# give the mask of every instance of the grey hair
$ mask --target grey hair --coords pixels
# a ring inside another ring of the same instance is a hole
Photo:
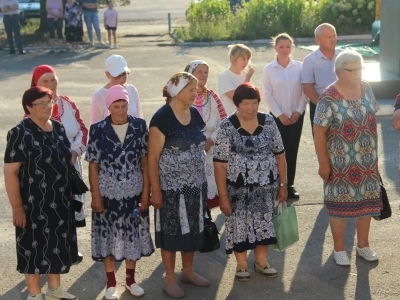
[[[359,63],[363,64],[363,59],[362,55],[357,52],[353,50],[343,50],[336,58],[334,68],[334,69],[337,74],[337,70],[343,68],[344,64],[348,63],[349,62],[361,62]]]
[[[323,29],[328,28],[333,29],[336,33],[336,30],[334,26],[332,24],[328,23],[323,23],[319,25],[315,28],[314,35],[316,37],[318,37],[321,33]]]

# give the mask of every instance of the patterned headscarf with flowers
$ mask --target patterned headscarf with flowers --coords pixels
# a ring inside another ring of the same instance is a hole
[[[177,95],[182,91],[189,82],[193,79],[197,80],[192,74],[185,72],[178,72],[172,76],[165,86],[163,90],[163,96],[169,98],[175,97]]]
[[[186,66],[186,67],[184,71],[189,73],[193,74],[197,67],[201,65],[206,65],[208,68],[208,64],[205,61],[201,60],[195,60],[191,62]]]

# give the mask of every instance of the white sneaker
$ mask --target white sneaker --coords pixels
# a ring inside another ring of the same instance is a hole
[[[358,255],[362,257],[366,260],[371,262],[376,261],[379,259],[376,253],[369,247],[359,248],[357,245],[356,250]]]
[[[46,298],[46,300],[76,300],[77,298],[76,296],[69,293],[59,287],[54,290],[48,289],[45,296]]]
[[[116,288],[117,287],[110,287],[106,289],[105,295],[105,299],[108,300],[117,300],[118,298],[118,292]]]
[[[346,252],[345,251],[341,251],[337,252],[334,250],[333,252],[335,261],[337,265],[344,266],[350,266],[351,263],[349,258]]]
[[[130,291],[131,294],[136,297],[140,297],[144,295],[145,293],[143,289],[136,283],[133,283],[130,287],[127,285],[126,284],[126,289]]]
[[[43,296],[42,294],[38,294],[34,296],[28,295],[27,300],[44,300]]]
[[[117,49],[119,48],[117,44],[114,44],[114,48]]]

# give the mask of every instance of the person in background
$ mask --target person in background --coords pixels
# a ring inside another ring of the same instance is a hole
[[[65,31],[66,41],[72,45],[72,49],[76,52],[80,52],[80,42],[82,42],[83,33],[83,29],[81,21],[83,12],[81,8],[78,3],[74,0],[68,0],[64,7],[65,11]]]
[[[394,112],[392,118],[392,124],[394,129],[396,130],[400,130],[400,94],[399,94],[396,96],[394,108]]]
[[[80,174],[82,178],[83,174],[81,157],[86,150],[88,131],[81,117],[79,109],[75,102],[65,95],[60,95],[58,92],[58,78],[54,69],[48,65],[39,65],[33,71],[31,83],[31,87],[40,86],[50,89],[53,93],[54,98],[52,99],[55,101],[52,112],[52,119],[58,121],[63,124],[63,128],[71,146],[71,153],[72,157],[70,162]],[[75,223],[77,227],[86,227],[85,200],[85,194],[81,195],[74,195],[74,199],[82,203],[81,211],[75,212]],[[78,262],[82,261],[83,257],[81,253],[78,253]]]
[[[277,243],[273,222],[273,213],[275,202],[285,202],[287,198],[287,185],[285,155],[282,140],[277,126],[272,116],[258,111],[261,98],[259,90],[250,83],[243,83],[234,91],[233,100],[238,110],[222,122],[218,131],[214,147],[214,159],[215,177],[220,199],[220,209],[225,214],[226,254],[234,253],[237,261],[235,279],[239,281],[248,281],[250,277],[247,262],[247,250],[254,250],[255,261],[254,266],[255,271],[267,277],[277,277],[277,271],[271,267],[267,260],[268,246]]]
[[[217,95],[210,89],[206,87],[209,71],[209,67],[205,61],[199,60],[194,60],[187,65],[184,71],[190,73],[196,77],[198,81],[197,88],[197,95],[193,104],[199,112],[203,119],[206,125],[204,130],[207,140],[205,147],[206,154],[205,163],[205,169],[207,180],[207,195],[208,199],[207,204],[210,209],[219,206],[218,192],[215,180],[213,162],[213,147],[219,125],[226,117],[226,113],[221,101]]]
[[[305,58],[303,62],[301,81],[305,95],[310,99],[310,116],[311,126],[313,130],[313,125],[315,110],[319,97],[324,91],[326,87],[336,81],[336,75],[334,71],[334,65],[337,55],[342,51],[336,48],[337,36],[336,31],[334,26],[328,23],[324,23],[317,26],[314,33],[315,37],[315,40],[319,47]]]
[[[69,182],[68,168],[71,158],[70,143],[63,125],[51,119],[54,105],[53,92],[45,87],[35,86],[24,92],[22,103],[24,111],[27,116],[7,133],[7,144],[4,157],[4,179],[6,191],[12,208],[12,218],[16,236],[17,271],[24,274],[28,292],[27,300],[44,300],[41,290],[41,275],[46,275],[48,288],[46,294],[46,300],[74,300],[78,298],[60,288],[61,274],[68,273],[72,264],[76,262],[78,253],[75,224],[71,198],[72,194]],[[52,147],[55,142],[58,148]]]
[[[88,36],[90,41],[90,45],[94,47],[93,31],[94,27],[97,38],[98,42],[98,47],[104,47],[104,43],[102,40],[98,14],[98,0],[83,0],[82,3],[83,10],[84,16],[84,20],[86,24],[87,28]]]
[[[63,27],[64,11],[63,4],[62,0],[46,0],[47,22],[48,29],[49,33],[50,49],[49,53],[55,53],[55,35],[57,32],[57,43],[59,43],[60,52],[65,52],[64,45],[64,41],[62,31]]]
[[[106,300],[118,299],[117,282],[115,271],[115,262],[126,260],[126,289],[134,296],[139,297],[145,294],[144,290],[136,283],[135,278],[136,262],[143,256],[149,256],[155,251],[149,229],[149,218],[148,213],[150,190],[147,162],[147,142],[148,132],[145,120],[128,115],[129,96],[125,88],[119,84],[108,88],[106,95],[106,101],[110,114],[103,120],[91,125],[86,159],[89,163],[89,176],[92,199],[92,258],[96,261],[100,261],[104,264],[107,280],[105,295]],[[134,210],[138,210],[136,216]]]
[[[222,72],[218,77],[218,91],[220,98],[228,116],[236,111],[236,107],[232,100],[235,89],[241,84],[245,82],[249,82],[251,78],[254,73],[254,69],[250,66],[251,58],[252,54],[250,49],[246,46],[242,44],[235,44],[228,47],[230,49],[229,53],[230,63],[231,63],[230,67]]]
[[[303,92],[301,82],[301,77],[302,63],[298,61],[291,59],[291,51],[294,44],[292,37],[285,33],[282,33],[273,38],[273,45],[276,52],[276,59],[271,63],[265,66],[263,70],[263,87],[264,97],[268,107],[279,129],[284,144],[287,169],[288,191],[288,198],[299,199],[299,195],[294,186],[298,151],[302,132],[305,108],[307,103],[307,99]]]
[[[319,165],[318,173],[323,180],[324,201],[328,212],[330,225],[334,244],[333,254],[336,264],[348,267],[351,263],[345,249],[344,238],[348,219],[355,219],[357,238],[356,253],[368,261],[378,261],[378,255],[369,247],[369,236],[371,217],[380,215],[382,207],[380,176],[378,168],[378,155],[377,122],[375,113],[380,109],[369,83],[362,81],[363,59],[360,54],[352,50],[345,50],[336,57],[335,65],[336,81],[328,87],[320,97],[317,105],[314,120],[314,142]]]
[[[161,249],[161,254],[166,276],[163,288],[164,292],[172,298],[182,298],[185,294],[183,289],[178,286],[175,274],[175,268],[176,252],[180,250],[182,259],[182,271],[180,281],[186,283],[201,287],[206,287],[210,285],[209,281],[195,273],[193,269],[194,253],[202,248],[204,244],[204,215],[207,196],[207,181],[205,173],[205,151],[206,137],[204,133],[205,124],[196,108],[192,106],[197,94],[197,79],[188,72],[178,72],[172,76],[163,89],[163,96],[167,98],[167,103],[157,110],[150,122],[149,139],[149,169],[150,183],[152,188],[151,203],[155,209],[155,239],[156,247]]]
[[[9,54],[16,54],[14,43],[13,34],[18,48],[19,54],[25,54],[27,53],[23,50],[23,46],[20,29],[19,14],[19,7],[18,0],[0,0],[0,8],[3,15],[3,22],[6,33],[9,46],[10,50],[9,49]]]
[[[90,107],[90,125],[104,119],[109,113],[106,103],[106,93],[109,88],[115,85],[123,85],[128,92],[129,98],[128,114],[135,117],[143,118],[143,113],[141,108],[139,95],[135,86],[126,83],[130,71],[124,58],[119,55],[110,55],[105,62],[105,74],[109,81],[107,84],[97,90],[92,96]]]
[[[109,46],[111,49],[111,35],[112,35],[114,43],[114,48],[118,48],[116,34],[116,32],[118,24],[118,13],[114,8],[112,0],[107,2],[108,7],[109,8],[105,10],[104,15],[104,24],[106,31],[107,29]]]

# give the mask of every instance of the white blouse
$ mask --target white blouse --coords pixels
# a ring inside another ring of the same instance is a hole
[[[103,87],[94,92],[92,96],[90,107],[90,125],[102,120],[109,115],[108,107],[106,105],[106,97],[107,89]],[[137,90],[134,86],[129,84],[125,84],[124,86],[128,92],[129,98],[128,115],[143,118],[143,113],[141,108],[139,95]]]
[[[228,116],[236,111],[237,109],[232,99],[231,99],[225,94],[228,92],[236,89],[240,84],[244,83],[246,79],[247,73],[246,71],[242,71],[239,75],[234,73],[229,69],[224,70],[218,77],[218,92],[223,105]]]
[[[276,59],[273,62],[265,66],[263,70],[263,93],[269,110],[276,118],[283,114],[289,117],[296,111],[302,114],[305,110],[307,102],[307,98],[302,89],[301,79],[302,63],[291,59],[286,68],[281,66]]]

